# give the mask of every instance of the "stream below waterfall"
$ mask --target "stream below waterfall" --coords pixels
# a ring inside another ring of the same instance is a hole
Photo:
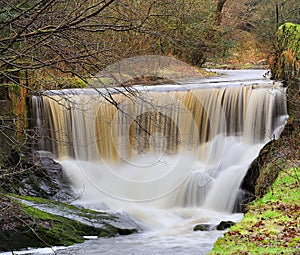
[[[81,112],[75,124],[76,108],[70,115],[54,118],[61,110],[62,101],[52,112],[52,124],[71,129],[58,139],[71,139],[68,134],[72,133],[72,141],[66,140],[56,147],[43,148],[47,142],[43,143],[41,149],[52,150],[73,185],[74,191],[80,195],[74,204],[97,210],[116,211],[127,214],[137,222],[144,229],[141,233],[110,238],[87,237],[86,242],[68,247],[57,247],[15,252],[15,254],[57,254],[88,255],[105,254],[109,255],[130,254],[138,255],[169,254],[206,254],[211,250],[215,242],[225,231],[193,231],[194,226],[201,223],[215,225],[224,220],[240,221],[243,215],[231,213],[242,181],[251,163],[258,155],[260,150],[267,142],[280,134],[287,118],[284,88],[265,77],[266,70],[224,70],[222,75],[207,79],[197,80],[180,80],[181,85],[163,85],[147,87],[133,86],[139,91],[144,90],[148,93],[165,93],[163,99],[165,104],[158,109],[164,114],[155,115],[151,109],[151,116],[160,117],[160,121],[172,131],[155,127],[151,124],[147,124],[149,136],[140,137],[132,135],[142,131],[119,115],[117,120],[110,118],[110,127],[120,139],[105,140],[109,134],[101,125],[97,126],[103,116],[111,114],[112,110],[106,107],[95,113],[88,109],[84,110],[85,117]],[[143,105],[134,112],[136,119],[149,122],[144,113],[149,111],[143,99]],[[100,160],[94,155],[96,150],[104,157],[117,159],[115,164],[107,160]],[[169,106],[174,98],[184,105],[183,109]],[[98,122],[91,127],[87,116],[95,115],[92,123]],[[176,133],[175,142],[169,137],[169,133]],[[122,110],[132,109],[132,105],[126,104]],[[66,148],[65,144],[72,144],[73,148]],[[100,141],[92,142],[95,135]],[[167,149],[177,153],[165,153]],[[123,137],[130,132],[130,138]],[[83,147],[83,139],[88,140]],[[193,145],[194,140],[201,142]],[[233,90],[240,87],[243,90]],[[179,132],[174,125],[179,126]],[[116,146],[111,148],[111,142]],[[121,148],[116,153],[115,148]],[[193,95],[186,96],[192,91]],[[43,103],[49,99],[45,97]],[[224,109],[218,111],[219,106]],[[62,123],[67,120],[71,123]],[[126,126],[126,130],[121,129]]]

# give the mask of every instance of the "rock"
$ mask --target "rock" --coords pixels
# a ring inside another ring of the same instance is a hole
[[[293,138],[293,133],[296,128],[297,130],[297,125],[294,120],[289,119],[280,136],[277,140],[274,139],[267,143],[261,150],[257,158],[253,161],[248,170],[246,174],[240,187],[240,191],[239,195],[236,200],[235,204],[235,208],[234,212],[237,213],[241,212],[244,213],[247,211],[247,204],[257,198],[263,197],[267,192],[277,177],[279,172],[282,170],[281,165],[283,163],[276,163],[273,159],[284,159],[288,155],[287,152],[290,148],[290,141],[297,140],[297,139]]]
[[[231,226],[235,225],[235,223],[231,221],[222,221],[216,226],[216,230],[224,230],[231,227]]]
[[[138,228],[140,230],[140,228],[129,216],[118,213],[108,213],[104,211],[102,212],[95,211],[72,205],[40,198],[23,196],[19,197],[18,196],[14,198],[26,205],[44,212],[74,220],[86,225],[98,228],[102,228],[105,224],[116,228],[119,234],[124,233],[130,234],[136,232]]]
[[[234,222],[230,221],[221,221],[218,225],[206,224],[198,224],[192,229],[195,231],[203,231],[220,230],[224,230],[228,228],[229,228],[235,224]]]
[[[247,205],[252,201],[255,199],[255,195],[247,190],[239,189],[235,202],[234,209],[234,213],[244,213],[246,212],[248,208]]]
[[[125,235],[138,232],[142,229],[132,219],[125,215],[94,211],[50,200],[33,197],[15,196],[9,196],[0,194],[0,226],[1,230],[0,235],[0,251],[8,251],[30,247],[35,247],[56,246],[61,245],[65,246],[84,241],[84,236],[90,236],[107,237],[119,235]],[[4,208],[9,208],[9,210],[4,210]]]
[[[214,226],[210,224],[200,224],[196,225],[193,229],[195,231],[208,231],[213,230]]]
[[[296,24],[288,22],[283,24],[278,28],[277,37],[277,42],[278,46],[275,51],[270,58],[270,67],[272,75],[271,79],[280,80],[295,80],[299,81],[300,77],[299,63],[300,51],[298,46],[300,38],[300,24]]]
[[[2,191],[22,195],[26,195],[40,197],[54,200],[59,201],[70,201],[73,197],[73,193],[70,186],[68,181],[64,175],[61,165],[53,160],[49,155],[34,153],[33,155],[29,155],[26,159],[22,159],[22,161],[18,167],[18,169],[15,169],[16,173],[11,173],[13,178],[8,179],[3,181],[4,184],[1,187]]]

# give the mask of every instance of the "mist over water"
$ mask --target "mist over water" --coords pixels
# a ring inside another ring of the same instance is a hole
[[[34,111],[37,125],[44,130],[40,132],[42,138],[36,149],[51,150],[55,154],[78,197],[74,203],[97,210],[113,210],[128,214],[142,226],[144,232],[130,236],[105,239],[91,240],[82,245],[76,245],[68,250],[58,251],[58,254],[83,254],[125,254],[204,254],[209,251],[213,243],[222,233],[217,231],[201,232],[192,232],[193,227],[200,223],[218,224],[222,220],[240,220],[241,215],[232,213],[240,185],[251,163],[258,155],[261,148],[270,140],[278,137],[287,118],[285,91],[280,85],[264,82],[252,84],[247,76],[247,84],[238,86],[231,84],[240,83],[239,78],[231,82],[227,81],[220,83],[213,81],[219,85],[208,88],[207,82],[191,81],[180,87],[164,86],[144,88],[132,95],[127,93],[111,95],[118,107],[107,102],[103,97],[91,90],[51,91],[46,96],[33,98]]]

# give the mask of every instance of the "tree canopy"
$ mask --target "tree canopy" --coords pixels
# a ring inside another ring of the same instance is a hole
[[[224,57],[230,48],[235,47],[236,29],[253,33],[259,39],[270,43],[275,36],[278,25],[286,21],[299,22],[299,15],[300,11],[299,2],[295,0],[268,1],[246,0],[239,1],[227,0],[192,0],[174,1],[166,0],[162,1],[152,0],[148,1],[128,0],[72,0],[68,1],[58,0],[13,0],[9,1],[0,0],[0,25],[0,64],[1,80],[10,83],[18,83],[17,70],[35,70],[37,75],[35,79],[37,83],[38,77],[57,77],[58,73],[65,76],[71,75],[83,78],[94,74],[108,65],[125,57],[130,57],[145,54],[157,54],[177,57],[192,64],[201,66],[209,57]]]

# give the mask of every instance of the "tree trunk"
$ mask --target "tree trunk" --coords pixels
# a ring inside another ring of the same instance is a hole
[[[215,19],[215,23],[218,27],[221,24],[222,20],[222,14],[223,8],[225,4],[228,1],[226,0],[218,0],[217,4],[216,15]]]

